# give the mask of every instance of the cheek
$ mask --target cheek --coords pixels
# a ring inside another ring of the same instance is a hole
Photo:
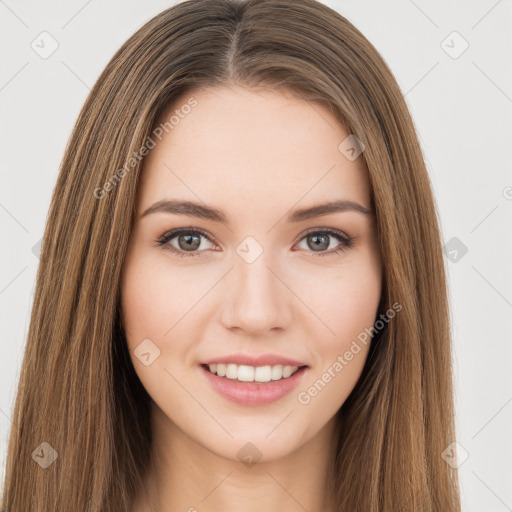
[[[138,340],[159,336],[169,329],[168,323],[170,319],[166,318],[165,310],[166,296],[164,292],[166,285],[165,279],[158,279],[158,273],[154,267],[133,264],[127,266],[125,276],[123,280],[121,294],[122,308],[128,344],[133,344]],[[173,297],[167,296],[168,301]]]
[[[340,278],[337,289],[332,291],[332,295],[337,294],[335,300],[330,301],[331,315],[334,319],[334,329],[344,340],[355,337],[366,328],[372,326],[375,320],[376,315],[381,295],[381,282],[380,275],[367,267],[359,267],[349,274]]]
[[[170,405],[186,398],[173,378],[184,381],[183,373],[186,369],[176,365],[176,361],[183,361],[189,348],[186,342],[174,343],[176,339],[187,340],[187,336],[182,336],[183,330],[187,325],[185,315],[190,308],[189,301],[183,295],[187,293],[186,276],[178,272],[170,271],[169,267],[155,260],[151,254],[140,254],[135,250],[126,260],[121,283],[121,303],[127,344],[134,369],[147,392],[161,408],[168,410]],[[144,362],[143,355],[148,353],[150,357]]]
[[[157,259],[153,257],[134,254],[126,263],[122,282],[121,297],[125,328],[132,340],[155,337],[163,341],[169,332],[189,310],[192,304],[198,300],[198,290],[193,286],[190,277],[187,273],[170,269],[161,258]]]
[[[304,323],[307,327],[309,339],[314,341],[311,347],[314,351],[316,364],[298,398],[299,404],[310,404],[317,410],[323,422],[328,420],[345,401],[355,386],[361,374],[369,351],[371,340],[371,328],[374,324],[381,296],[381,272],[380,261],[373,252],[363,252],[348,260],[336,270],[323,268],[316,272],[303,274],[309,276],[301,283],[301,292],[307,299],[307,304],[314,314],[308,315],[311,319]]]
[[[356,261],[351,261],[336,270],[322,268],[317,272],[304,273],[301,282],[299,295],[306,298],[305,302],[311,311],[311,322],[315,322],[316,330],[311,332],[312,339],[317,339],[316,347],[321,347],[317,351],[330,353],[334,350],[341,350],[354,339],[357,335],[373,325],[377,312],[381,296],[381,274],[379,265],[374,265],[370,258],[361,258]]]
[[[311,329],[311,340],[314,340],[314,350],[316,354],[316,364],[297,397],[299,403],[305,406],[307,411],[312,406],[315,410],[315,416],[320,423],[325,422],[334,415],[351,393],[358,381],[367,358],[371,341],[370,328],[374,325],[381,294],[381,274],[370,266],[362,265],[347,270],[328,281],[317,281],[323,283],[322,289],[308,295],[310,307],[324,323],[324,329],[314,317],[316,330]]]

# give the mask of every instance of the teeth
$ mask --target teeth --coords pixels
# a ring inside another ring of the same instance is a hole
[[[210,372],[232,380],[238,380],[242,382],[268,382],[272,380],[278,380],[289,377],[300,369],[296,366],[270,365],[258,367],[243,365],[239,365],[231,364],[212,364],[208,365]]]
[[[267,382],[271,381],[272,371],[271,366],[266,366],[262,367],[256,367],[255,369],[254,376],[254,380],[258,382]]]

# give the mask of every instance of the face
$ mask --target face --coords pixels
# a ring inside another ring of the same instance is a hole
[[[349,159],[338,147],[350,133],[343,129],[329,111],[284,92],[231,87],[196,90],[180,97],[162,119],[165,123],[176,109],[176,117],[145,158],[138,196],[137,213],[122,274],[122,308],[126,338],[134,368],[153,401],[153,412],[164,419],[159,424],[179,429],[189,441],[227,459],[240,459],[240,448],[250,441],[263,461],[280,458],[301,447],[333,426],[334,416],[358,382],[370,345],[356,340],[375,323],[381,292],[381,257],[371,208],[368,176],[363,157]],[[312,208],[340,201],[342,208]]]

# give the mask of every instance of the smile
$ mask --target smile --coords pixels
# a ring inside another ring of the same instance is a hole
[[[277,365],[255,366],[216,363],[218,364],[200,364],[199,368],[213,390],[224,398],[239,405],[252,406],[266,405],[286,397],[292,390],[298,386],[310,368],[306,366]]]
[[[213,364],[207,365],[210,372],[219,376],[233,380],[237,380],[241,382],[257,382],[261,383],[280,380],[288,378],[300,369],[299,367],[286,365],[275,365],[257,366],[239,365],[233,363],[229,364]]]

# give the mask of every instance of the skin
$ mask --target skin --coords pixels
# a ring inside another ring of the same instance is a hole
[[[283,91],[232,86],[191,91],[177,100],[171,109],[181,108],[192,95],[199,103],[146,155],[137,202],[137,213],[123,270],[121,299],[126,337],[135,370],[152,399],[152,462],[132,511],[278,511],[329,510],[324,498],[328,464],[335,437],[335,414],[358,382],[370,346],[361,344],[361,349],[307,404],[299,403],[298,394],[308,389],[347,350],[360,333],[374,324],[381,294],[382,265],[374,217],[354,211],[337,212],[296,223],[285,221],[290,212],[332,200],[347,199],[370,209],[370,191],[366,166],[362,156],[351,162],[337,147],[349,134],[327,110]],[[202,361],[235,353],[252,354],[272,353],[300,360],[309,366],[298,387],[277,402],[258,406],[239,405],[228,400],[212,389],[198,364]],[[140,217],[150,206],[162,199],[184,199],[212,206],[223,211],[231,224],[161,212]],[[154,242],[170,230],[186,227],[200,229],[210,235],[210,241],[202,236],[197,256],[187,256],[187,245],[176,236],[166,243],[185,252],[185,257],[176,256]],[[353,238],[353,246],[336,254],[331,251],[343,244],[330,235],[319,250],[307,235],[325,228],[336,229]],[[249,264],[236,251],[247,236],[253,236],[264,252]],[[144,339],[149,338],[161,353],[146,367],[133,352]],[[236,454],[249,441],[262,453],[257,463],[249,467]]]

